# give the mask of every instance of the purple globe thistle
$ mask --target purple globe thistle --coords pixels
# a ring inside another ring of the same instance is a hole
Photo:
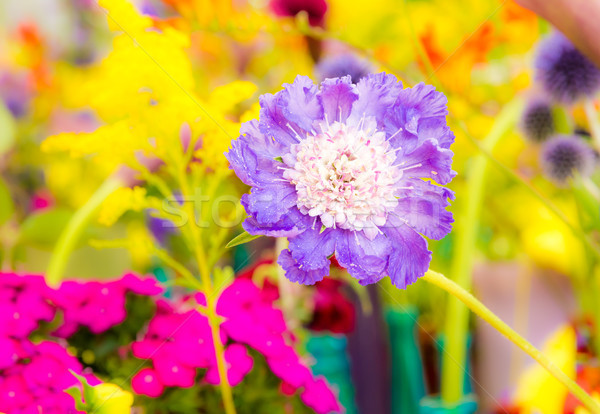
[[[298,76],[293,84],[285,84],[282,92],[260,96],[260,119],[243,123],[240,136],[226,155],[238,177],[253,189],[241,198],[248,215],[243,225],[248,234],[289,238],[289,248],[281,253],[278,261],[291,281],[312,285],[329,274],[330,257],[335,254],[338,263],[363,284],[375,283],[388,274],[397,287],[404,288],[415,281],[427,271],[432,256],[422,235],[439,240],[451,231],[452,214],[446,210],[454,192],[422,179],[429,179],[443,185],[448,184],[456,174],[451,169],[453,153],[448,149],[455,139],[446,122],[446,97],[431,86],[421,84],[405,90],[395,76],[382,73],[369,75],[354,85],[348,77],[323,80],[319,88],[307,77]]]
[[[559,186],[563,186],[567,184],[568,179],[572,178],[575,171],[582,176],[587,177],[593,172],[595,161],[595,154],[591,147],[582,139],[575,136],[571,136],[559,135],[546,142],[543,147],[541,153],[541,163],[544,173],[548,178]]]
[[[526,138],[533,142],[539,143],[544,141],[555,133],[555,125],[552,107],[549,102],[543,99],[535,99],[528,103],[522,116],[521,123],[521,128]]]
[[[570,104],[582,98],[594,95],[600,88],[600,69],[586,57],[563,35],[559,32],[554,32],[540,43],[535,61],[536,76],[548,93],[559,102]]]
[[[373,72],[373,67],[368,61],[353,54],[348,53],[334,56],[329,56],[320,61],[316,67],[316,73],[319,80],[322,81],[329,78],[337,78],[345,76],[350,76],[352,82],[356,83],[364,77]]]

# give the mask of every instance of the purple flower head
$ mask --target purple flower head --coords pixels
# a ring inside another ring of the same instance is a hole
[[[350,76],[352,82],[356,83],[369,74],[373,72],[373,67],[368,61],[357,56],[354,54],[349,53],[333,56],[329,56],[320,61],[316,67],[317,78],[321,81],[330,78],[337,78],[345,76]]]
[[[575,136],[571,136],[559,135],[546,142],[543,147],[540,155],[542,168],[546,176],[557,185],[562,186],[566,185],[568,180],[573,177],[575,171],[582,176],[587,177],[593,172],[595,161],[595,155],[591,147],[582,139]]]
[[[570,104],[581,98],[590,97],[600,89],[600,70],[585,56],[560,32],[554,32],[543,40],[539,45],[535,62],[536,76],[551,97],[562,103]]]
[[[551,103],[544,99],[534,99],[528,103],[522,116],[521,123],[521,128],[526,138],[533,142],[539,143],[546,140],[555,133],[555,124]]]
[[[448,149],[455,139],[446,122],[446,97],[431,86],[420,84],[404,90],[394,75],[372,74],[353,84],[348,76],[323,81],[319,88],[307,77],[299,76],[275,95],[267,94],[260,98],[260,119],[243,123],[239,137],[226,155],[239,178],[253,189],[241,198],[248,215],[243,225],[248,233],[289,238],[289,249],[283,251],[278,261],[289,279],[304,284],[314,284],[329,274],[330,257],[335,254],[338,263],[363,284],[375,283],[387,274],[397,287],[404,288],[426,272],[431,258],[424,236],[439,240],[451,231],[452,215],[446,208],[454,195],[450,190],[422,179],[429,179],[443,185],[448,184],[456,174],[451,168],[453,153]]]

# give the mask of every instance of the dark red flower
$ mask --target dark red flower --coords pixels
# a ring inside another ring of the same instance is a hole
[[[313,331],[328,331],[334,333],[349,333],[354,329],[355,317],[355,310],[354,306],[344,295],[341,291],[342,286],[342,282],[334,279],[327,278],[316,285],[314,297],[314,307],[313,318],[309,326]]]
[[[325,0],[271,0],[270,4],[271,8],[276,15],[284,17],[293,17],[302,11],[307,11],[309,22],[312,26],[321,26],[323,23],[325,14],[327,10],[327,4]]]

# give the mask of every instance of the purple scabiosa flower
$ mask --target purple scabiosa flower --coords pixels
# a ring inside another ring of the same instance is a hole
[[[253,188],[241,198],[248,215],[243,227],[251,234],[289,238],[289,248],[281,253],[278,261],[291,281],[312,285],[329,274],[330,257],[335,254],[338,263],[363,284],[375,283],[388,274],[397,287],[404,288],[426,272],[432,257],[423,236],[440,240],[451,230],[452,216],[446,209],[454,195],[451,191],[424,179],[433,180],[442,185],[448,184],[456,174],[451,168],[453,154],[449,148],[455,139],[446,122],[446,97],[431,86],[421,84],[405,89],[392,74],[370,74],[354,85],[348,77],[323,80],[319,88],[309,78],[300,76],[276,95],[266,94],[260,98],[260,119],[243,123],[239,137],[226,155],[238,177]]]
[[[542,99],[534,99],[528,103],[522,116],[521,123],[521,128],[526,138],[532,142],[539,143],[547,140],[550,136],[555,134],[555,125],[552,107],[549,101]]]
[[[593,149],[582,139],[575,136],[571,136],[559,135],[546,142],[542,148],[540,156],[543,170],[546,176],[557,185],[562,186],[567,184],[568,179],[572,178],[575,171],[582,176],[587,177],[593,172],[595,160],[595,155]]]
[[[337,78],[345,76],[350,76],[352,82],[356,83],[373,71],[373,67],[368,61],[350,53],[332,56],[329,56],[323,59],[317,64],[316,69],[317,78],[321,81],[330,78]]]
[[[543,40],[539,45],[535,62],[536,76],[550,96],[562,103],[569,104],[586,97],[592,97],[600,88],[600,69],[577,49],[561,32],[554,32]]]

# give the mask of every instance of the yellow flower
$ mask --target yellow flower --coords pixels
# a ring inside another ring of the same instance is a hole
[[[41,145],[44,152],[66,152],[75,158],[89,158],[104,170],[113,171],[122,164],[139,170],[136,153],[163,160],[169,165],[176,165],[184,159],[179,133],[183,123],[190,125],[194,139],[202,139],[202,147],[195,156],[202,159],[202,167],[207,170],[228,170],[227,162],[223,156],[232,138],[238,135],[239,127],[235,114],[239,111],[238,105],[256,92],[256,86],[249,82],[235,82],[216,88],[211,95],[203,99],[197,93],[189,47],[190,35],[167,25],[158,30],[152,28],[152,20],[138,14],[131,4],[124,0],[103,0],[100,4],[108,10],[112,29],[120,33],[114,38],[112,51],[96,66],[76,75],[74,85],[64,82],[66,102],[71,106],[92,108],[105,124],[91,133],[67,133],[51,136]],[[66,76],[71,72],[63,71]]]
[[[133,395],[129,392],[125,391],[116,385],[108,383],[102,383],[92,388],[93,392],[93,401],[90,402],[90,406],[98,408],[94,408],[89,412],[96,414],[130,414],[134,400]]]
[[[581,270],[578,266],[585,262],[585,253],[581,243],[567,226],[544,207],[528,203],[527,223],[523,225],[521,235],[523,250],[538,266],[555,270],[565,275],[578,275]],[[565,206],[559,206],[564,210]]]
[[[141,187],[130,188],[126,187],[118,189],[114,192],[105,200],[99,213],[98,222],[106,226],[111,226],[126,212],[130,210],[137,211],[141,211],[149,206],[149,204],[146,199],[146,190]]]
[[[101,0],[97,3],[108,11],[108,18],[109,28],[114,31],[124,31],[132,34],[136,34],[152,26],[152,19],[149,17],[140,15],[136,10],[134,5],[132,3],[125,0]]]
[[[580,406],[576,408],[574,414],[591,414],[590,411],[585,408],[585,407]],[[600,394],[596,392],[592,392],[591,396],[592,396],[593,399],[599,403],[600,403]]]
[[[138,269],[141,271],[145,271],[151,263],[151,259],[154,253],[154,242],[151,235],[146,227],[142,222],[133,221],[127,225],[127,236],[126,240],[128,241],[127,248],[129,251],[134,269]]]
[[[565,387],[542,367],[536,364],[527,370],[518,381],[514,404],[521,408],[523,414],[562,414],[564,405],[568,392]],[[558,368],[574,379],[575,375],[576,345],[576,335],[574,329],[568,325],[556,331],[544,346],[543,351]]]

